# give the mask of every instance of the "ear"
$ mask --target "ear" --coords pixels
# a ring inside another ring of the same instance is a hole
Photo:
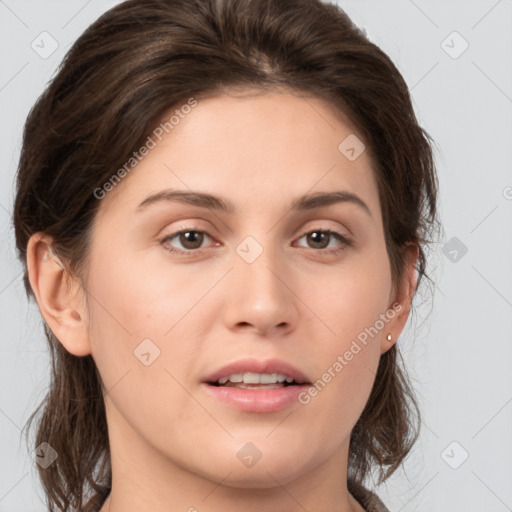
[[[52,238],[40,232],[32,235],[27,243],[27,268],[29,280],[42,316],[57,339],[69,353],[78,356],[84,356],[91,353],[87,327],[87,311],[82,288],[79,282],[71,276],[52,249]]]
[[[419,248],[417,243],[409,243],[404,248],[404,272],[401,280],[393,290],[390,297],[390,301],[388,309],[390,317],[393,311],[394,315],[384,329],[381,344],[381,355],[388,350],[395,344],[407,321],[410,311],[418,277],[416,267],[419,254]],[[391,335],[391,340],[386,339],[388,335]]]

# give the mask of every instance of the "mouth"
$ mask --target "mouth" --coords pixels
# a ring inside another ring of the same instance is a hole
[[[244,373],[240,373],[224,376],[215,381],[206,382],[210,385],[218,387],[232,387],[244,389],[273,389],[308,384],[307,382],[299,381],[296,380],[292,377],[285,374],[273,373],[257,373],[248,372]]]
[[[276,359],[260,360],[252,358],[236,360],[235,361],[220,368],[208,376],[204,378],[203,382],[212,386],[221,387],[235,387],[247,389],[260,388],[278,388],[299,385],[310,384],[309,379],[299,369],[283,360]]]
[[[227,365],[205,378],[202,382],[204,388],[209,395],[229,406],[245,412],[262,413],[276,412],[291,406],[298,401],[298,396],[308,388],[311,384],[310,380],[299,370],[293,366],[281,360],[269,360],[243,359]]]

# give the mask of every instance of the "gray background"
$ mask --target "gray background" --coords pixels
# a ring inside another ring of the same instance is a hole
[[[512,363],[512,288],[511,264],[512,258],[512,1],[343,0],[340,5],[394,61],[411,88],[418,119],[437,142],[436,156],[441,188],[441,214],[445,231],[430,260],[436,287],[432,306],[427,292],[416,300],[417,311],[399,340],[424,413],[422,435],[403,468],[376,491],[393,512],[482,512],[512,512]],[[90,23],[117,1],[81,0],[54,1],[0,0],[0,167],[0,309],[2,332],[0,367],[0,512],[44,511],[42,496],[31,455],[20,440],[21,430],[30,413],[44,396],[48,381],[48,358],[37,307],[26,300],[21,278],[21,264],[16,261],[10,217],[13,203],[13,182],[19,153],[22,129],[26,115],[71,44]],[[45,59],[30,46],[34,40],[39,53],[51,50],[52,39],[40,33],[47,31],[58,44],[56,51]]]

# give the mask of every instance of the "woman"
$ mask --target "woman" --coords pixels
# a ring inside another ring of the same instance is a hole
[[[27,119],[18,173],[14,218],[19,256],[26,265],[25,285],[40,307],[52,355],[53,371],[50,392],[27,424],[37,419],[36,445],[46,463],[37,465],[50,510],[123,511],[335,510],[341,512],[388,510],[366,482],[375,469],[380,484],[401,465],[418,436],[419,413],[405,373],[401,368],[397,340],[406,323],[414,294],[426,272],[426,249],[436,227],[437,184],[430,138],[417,122],[405,82],[389,58],[365,37],[339,7],[314,0],[200,0],[127,0],[104,14],[78,39]]]

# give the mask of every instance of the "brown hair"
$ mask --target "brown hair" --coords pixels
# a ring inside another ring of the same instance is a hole
[[[371,154],[379,190],[386,242],[395,285],[404,273],[404,246],[410,242],[419,244],[418,283],[426,273],[426,249],[437,225],[437,184],[431,139],[416,119],[406,83],[389,57],[368,39],[339,7],[316,0],[127,0],[105,13],[79,37],[27,118],[17,178],[14,220],[18,257],[25,263],[28,238],[39,230],[53,237],[55,251],[74,276],[84,275],[91,226],[100,202],[93,192],[109,180],[143,142],[159,116],[188,97],[201,98],[221,93],[228,87],[253,88],[264,91],[282,87],[324,99],[353,122]],[[45,324],[52,360],[52,377],[48,394],[26,423],[29,428],[39,412],[35,446],[46,441],[58,452],[58,459],[46,469],[38,468],[50,510],[97,510],[112,486],[109,443],[100,376],[91,356],[77,357],[67,352]],[[361,486],[374,468],[379,469],[379,484],[392,474],[408,454],[419,433],[420,414],[396,344],[382,356],[371,395],[351,435],[349,455],[349,483]],[[26,271],[23,279],[29,296],[32,292]]]

